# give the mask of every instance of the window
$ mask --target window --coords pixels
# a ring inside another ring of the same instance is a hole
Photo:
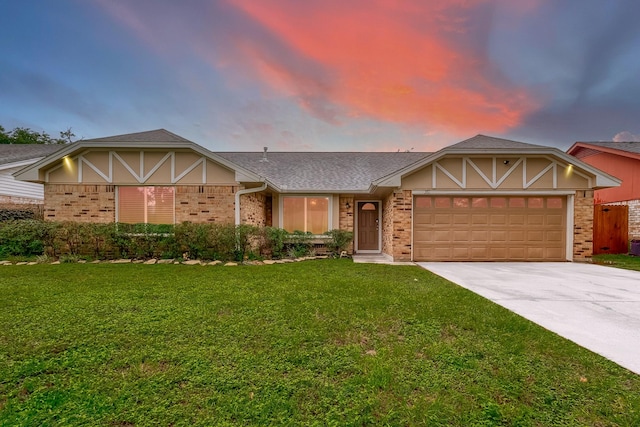
[[[173,187],[157,187],[153,186],[135,187],[130,187],[120,186],[118,189],[118,222],[127,223],[174,224],[174,199],[175,195]]]
[[[289,232],[299,231],[310,232],[313,234],[322,234],[329,230],[329,210],[330,208],[329,197],[317,196],[284,196],[282,199],[282,228]]]

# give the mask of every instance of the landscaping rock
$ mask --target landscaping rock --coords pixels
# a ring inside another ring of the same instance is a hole
[[[18,262],[14,265],[26,265],[29,263],[27,262]]]
[[[117,260],[113,260],[112,263],[117,264],[131,263],[133,261],[130,259],[115,259]]]
[[[227,262],[227,263],[223,265],[225,266],[237,266],[238,264],[234,262]]]
[[[154,259],[150,259],[144,262],[144,264],[148,265],[152,265],[157,263],[158,261],[157,259],[153,258]]]
[[[144,262],[144,260],[136,260],[132,261],[134,264],[140,264]]]
[[[212,266],[218,265],[223,263],[222,262],[218,260],[214,260],[214,261],[209,262],[205,265]]]
[[[37,262],[33,261],[32,262],[28,262],[27,265],[34,265],[38,264]]]
[[[277,261],[275,260],[264,260],[263,263],[265,265],[271,265],[277,263]]]
[[[77,263],[82,264],[84,264],[88,261],[84,260],[80,259],[82,260],[78,260]]]
[[[59,261],[55,261],[50,264],[52,265],[58,265],[62,263]]]
[[[0,260],[0,265],[11,265],[13,264],[9,261],[5,260],[1,261]]]
[[[156,262],[159,264],[169,264],[174,263],[174,259],[161,259]]]
[[[201,265],[201,261],[199,260],[188,260],[183,262],[184,265]]]
[[[94,260],[89,263],[94,264],[98,264],[102,262],[99,260]]]

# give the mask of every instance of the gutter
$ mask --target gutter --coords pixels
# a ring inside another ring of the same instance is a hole
[[[245,194],[249,194],[258,192],[263,191],[267,188],[267,184],[265,180],[260,187],[247,189],[239,190],[235,193],[235,224],[236,226],[240,225],[241,220],[240,203],[240,196]]]

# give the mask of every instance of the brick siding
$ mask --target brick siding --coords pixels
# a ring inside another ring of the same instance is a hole
[[[576,192],[574,200],[574,231],[573,254],[574,260],[582,260],[590,258],[593,253],[593,224],[594,202],[594,194],[593,190],[580,190]]]
[[[640,239],[640,199],[635,199],[637,200],[633,200],[611,203],[606,204],[613,205],[624,205],[628,206],[628,236],[629,240]]]
[[[241,223],[246,224],[263,227],[267,225],[267,199],[266,195],[259,193],[251,193],[240,196],[241,216]]]
[[[44,219],[54,221],[65,221],[86,222],[107,223],[115,221],[115,185],[79,185],[45,184],[44,191]]]
[[[235,192],[240,188],[237,186],[214,186],[196,185],[188,186],[179,185],[175,187],[175,219],[176,223],[188,222],[199,223],[211,222],[220,223],[235,223]]]
[[[338,229],[348,231],[355,233],[354,225],[354,212],[356,205],[354,197],[350,196],[340,196],[339,199],[339,210]],[[355,235],[352,241],[347,248],[347,253],[352,254],[353,253],[354,243],[355,239]],[[348,203],[349,207],[346,207]]]

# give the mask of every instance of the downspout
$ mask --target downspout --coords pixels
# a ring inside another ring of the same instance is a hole
[[[235,226],[241,225],[240,199],[241,194],[242,195],[264,191],[267,187],[267,183],[263,181],[263,183],[260,187],[248,189],[238,190],[235,194]]]

